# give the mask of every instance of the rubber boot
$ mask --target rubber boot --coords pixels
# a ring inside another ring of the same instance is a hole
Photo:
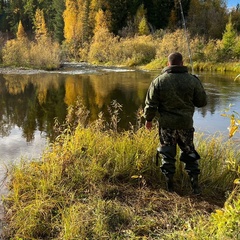
[[[166,174],[165,177],[166,175],[167,186],[167,190],[170,192],[174,192],[174,185],[173,178],[173,174]]]
[[[198,177],[198,175],[194,175],[190,176],[191,185],[192,185],[193,192],[195,195],[199,195],[201,194],[201,190],[199,186]]]

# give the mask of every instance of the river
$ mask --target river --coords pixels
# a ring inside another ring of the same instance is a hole
[[[0,170],[2,179],[8,166],[13,163],[19,162],[21,158],[26,158],[31,159],[40,157],[42,152],[46,145],[47,139],[53,139],[53,129],[55,118],[62,122],[65,118],[68,106],[74,103],[78,96],[82,99],[84,104],[90,111],[90,121],[95,120],[100,112],[103,112],[107,118],[109,106],[114,99],[122,105],[123,111],[119,113],[121,120],[119,124],[119,129],[128,129],[131,123],[134,125],[136,121],[136,112],[144,106],[144,101],[147,89],[150,83],[161,71],[144,71],[133,69],[109,67],[96,67],[82,63],[80,64],[65,64],[61,70],[52,72],[25,70],[12,70],[0,72]],[[197,74],[202,82],[207,92],[208,98],[208,105],[201,109],[196,109],[194,116],[194,124],[196,131],[211,135],[217,132],[228,136],[228,131],[229,119],[221,116],[224,110],[233,104],[232,110],[240,112],[240,81],[234,81],[237,73],[216,73],[202,72]],[[1,193],[4,193],[4,185],[2,185]]]
[[[0,95],[1,99],[0,112],[0,161],[2,165],[12,163],[18,161],[21,157],[34,158],[39,157],[46,144],[46,139],[53,139],[53,126],[56,117],[60,122],[64,121],[68,106],[74,103],[78,96],[83,100],[84,104],[90,111],[90,120],[93,121],[98,117],[99,112],[103,112],[107,119],[108,113],[108,109],[114,99],[122,105],[123,111],[119,113],[121,120],[119,124],[119,129],[125,129],[129,128],[130,123],[135,124],[136,120],[136,111],[144,106],[144,101],[147,89],[152,79],[158,75],[160,71],[143,71],[139,70],[109,67],[94,67],[83,63],[81,64],[67,64],[59,71],[52,72],[23,70],[11,71],[0,74]],[[196,130],[208,134],[213,134],[217,131],[227,135],[228,131],[229,119],[221,116],[224,110],[231,104],[234,106],[230,109],[240,112],[240,81],[234,81],[234,77],[238,74],[226,74],[204,72],[197,73],[203,84],[208,94],[208,105],[201,109],[196,109],[194,116],[194,125]]]

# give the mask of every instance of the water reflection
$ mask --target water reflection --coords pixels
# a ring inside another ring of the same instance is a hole
[[[27,74],[0,74],[0,133],[1,137],[8,142],[8,146],[15,148],[14,141],[7,141],[12,138],[12,134],[18,129],[18,135],[28,143],[35,144],[37,136],[53,139],[53,131],[54,119],[57,118],[60,122],[64,121],[68,106],[74,103],[78,96],[82,98],[85,105],[90,111],[90,120],[95,120],[98,116],[99,112],[103,112],[107,118],[108,114],[108,108],[113,100],[117,100],[123,107],[123,111],[120,115],[121,120],[120,128],[129,128],[129,122],[135,124],[136,118],[135,116],[138,109],[143,107],[146,91],[152,79],[157,76],[158,72],[131,71],[125,70],[88,68],[79,66],[65,69],[59,72],[54,72],[48,73],[42,72]],[[212,74],[201,73],[199,77],[203,83],[208,93],[208,106],[197,110],[194,117],[197,128],[207,131],[212,128],[216,127],[220,130],[227,129],[228,120],[220,116],[222,111],[231,103],[239,110],[240,83],[234,80],[234,75]],[[1,152],[9,151],[4,147],[0,147]]]

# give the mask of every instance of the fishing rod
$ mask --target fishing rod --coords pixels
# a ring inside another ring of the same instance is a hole
[[[240,74],[238,75],[237,76],[234,80],[234,81],[237,80],[238,77],[240,77]]]
[[[181,13],[183,24],[186,38],[188,49],[189,57],[192,70],[192,74],[194,74],[193,63],[192,59],[192,55],[191,51],[190,42],[188,36],[187,27],[186,29],[186,24],[183,11],[181,0],[179,0],[179,2]]]

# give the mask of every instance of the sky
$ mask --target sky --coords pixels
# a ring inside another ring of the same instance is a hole
[[[227,5],[229,8],[233,7],[237,7],[235,6],[239,3],[240,5],[240,0],[227,0],[226,3],[227,1]]]

